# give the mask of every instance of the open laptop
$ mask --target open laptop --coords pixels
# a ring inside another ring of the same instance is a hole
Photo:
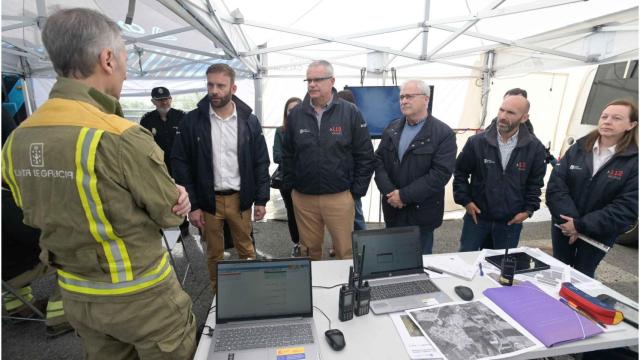
[[[313,315],[311,261],[307,258],[294,258],[290,259],[220,261],[217,266],[216,324],[208,359],[218,360],[307,359],[315,360],[319,358],[319,346]]]
[[[418,226],[359,231],[353,232],[352,237],[354,268],[359,271],[362,260],[363,264],[361,278],[368,281],[371,288],[371,295],[370,308],[376,314],[382,314],[433,305],[435,304],[434,300],[440,303],[451,302],[450,298],[433,283],[423,269],[422,248]],[[361,258],[365,246],[364,259]]]

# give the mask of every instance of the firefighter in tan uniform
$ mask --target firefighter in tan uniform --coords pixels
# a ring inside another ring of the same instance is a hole
[[[24,224],[40,229],[41,260],[57,269],[67,319],[82,338],[86,359],[191,359],[195,349],[195,319],[191,310],[191,299],[181,288],[161,244],[159,229],[179,225],[191,208],[185,189],[174,183],[167,172],[162,153],[147,130],[124,119],[118,99],[126,73],[126,50],[117,25],[100,13],[86,9],[65,9],[49,17],[43,30],[43,42],[59,77],[50,94],[50,99],[12,133],[2,150],[2,176],[11,189],[17,204],[24,210]]]

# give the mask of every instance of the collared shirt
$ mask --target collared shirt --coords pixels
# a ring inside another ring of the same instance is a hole
[[[599,145],[599,139],[593,144],[593,167],[592,176],[595,175],[598,170],[615,155],[616,145],[606,148],[601,149]]]
[[[414,125],[411,125],[405,118],[405,124],[402,130],[399,142],[398,149],[398,156],[400,161],[401,161],[406,151],[413,140],[423,127],[426,121],[426,118]]]
[[[317,111],[315,106],[314,106],[312,102],[309,103],[313,110],[316,116],[318,127],[318,129],[320,129],[321,121],[322,116],[331,103],[333,99],[333,95],[332,94],[329,100],[326,104],[321,107],[319,111]]]
[[[518,139],[519,129],[515,134],[510,137],[506,142],[503,142],[499,131],[497,131],[497,142],[499,147],[501,158],[501,163],[503,170],[506,170],[511,154],[517,145]]]
[[[240,191],[240,175],[238,159],[238,151],[237,147],[238,141],[238,121],[236,108],[233,102],[234,109],[232,114],[228,117],[224,119],[220,117],[210,105],[211,133],[214,175],[214,187],[215,191],[232,190]]]

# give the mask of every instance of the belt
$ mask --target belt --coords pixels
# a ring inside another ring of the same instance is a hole
[[[227,196],[232,195],[238,193],[238,191],[236,190],[221,190],[219,191],[214,191],[215,195],[223,196]]]

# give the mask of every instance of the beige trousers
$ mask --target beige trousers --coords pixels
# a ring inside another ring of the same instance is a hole
[[[195,333],[196,320],[191,310],[192,304],[191,298],[182,289],[173,271],[166,280],[167,284],[158,286],[142,293],[117,297],[108,302],[92,302],[75,300],[63,293],[64,306],[68,320],[82,339],[85,359],[89,360],[108,359],[112,360],[155,359],[191,359],[196,350]]]
[[[217,274],[217,263],[224,258],[224,222],[226,221],[229,226],[234,246],[238,253],[239,259],[255,259],[255,251],[251,235],[252,228],[251,221],[251,209],[240,212],[240,194],[236,193],[231,195],[216,195],[216,213],[212,214],[204,212],[205,225],[203,235],[207,245],[207,262],[210,280],[215,295],[217,288],[216,278]]]
[[[331,236],[337,259],[352,259],[352,245],[351,237],[355,214],[354,201],[350,191],[346,191],[334,194],[314,195],[304,194],[294,190],[292,196],[297,224],[300,235],[300,249],[302,255],[307,255],[313,260],[321,260],[325,225]]]

